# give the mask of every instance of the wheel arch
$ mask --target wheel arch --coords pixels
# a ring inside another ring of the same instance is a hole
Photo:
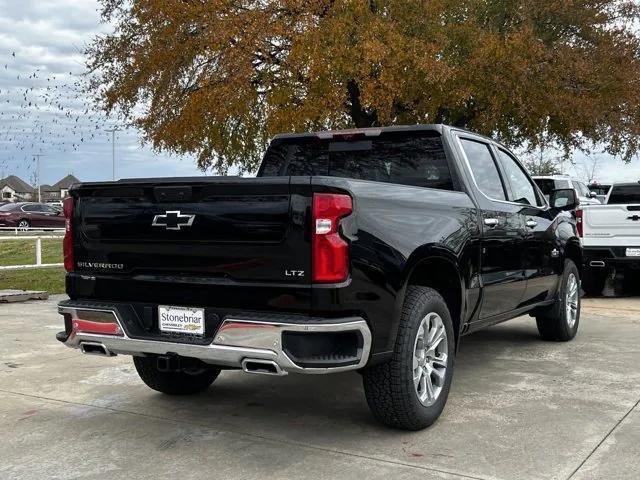
[[[564,250],[564,259],[572,260],[578,269],[578,271],[582,276],[583,258],[583,254],[581,245],[580,240],[576,237],[572,237],[566,242]]]
[[[434,289],[443,297],[450,311],[455,335],[455,343],[457,347],[462,325],[462,313],[464,302],[464,288],[455,256],[450,252],[437,248],[433,248],[420,253],[410,264],[406,272],[402,293],[399,297],[397,307],[398,317],[405,299],[406,290],[408,286],[422,286]]]

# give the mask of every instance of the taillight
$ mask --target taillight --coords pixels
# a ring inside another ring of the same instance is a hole
[[[71,272],[74,270],[73,243],[72,226],[72,222],[74,203],[73,197],[66,197],[63,202],[63,212],[65,219],[65,233],[63,241],[63,247],[64,267],[66,271]]]
[[[576,222],[576,226],[577,232],[579,237],[583,237],[583,210],[579,209],[578,208],[575,212]]]
[[[349,269],[349,257],[348,244],[339,234],[339,223],[340,219],[351,213],[353,209],[351,197],[345,194],[315,193],[313,199],[313,209],[312,274],[313,282],[332,283],[344,281],[348,277]]]

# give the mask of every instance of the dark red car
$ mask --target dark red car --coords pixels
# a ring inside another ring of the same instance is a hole
[[[64,228],[65,224],[64,214],[50,206],[42,203],[24,202],[19,203],[11,203],[0,206],[0,227],[13,227],[26,228],[30,227],[37,228]]]

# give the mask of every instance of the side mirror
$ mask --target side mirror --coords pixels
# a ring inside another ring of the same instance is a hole
[[[576,193],[575,189],[556,189],[551,192],[550,199],[550,203],[551,207],[560,210],[564,211],[568,211],[573,210],[578,207],[579,203]]]
[[[595,192],[591,191],[588,193],[588,197],[592,199],[597,197],[597,194]]]

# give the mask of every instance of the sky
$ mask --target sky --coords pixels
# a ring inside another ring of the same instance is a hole
[[[0,178],[10,174],[18,175],[29,183],[35,183],[36,162],[33,155],[42,154],[39,160],[42,184],[52,184],[70,172],[83,181],[112,180],[112,151],[111,134],[104,131],[118,124],[93,108],[92,104],[76,85],[85,71],[82,51],[95,35],[108,29],[101,23],[96,0],[0,0]],[[116,132],[115,152],[116,164],[116,178],[155,176],[191,176],[204,174],[196,167],[192,157],[159,154],[142,145],[139,133],[135,129]]]
[[[100,24],[97,0],[0,0],[0,178],[12,173],[35,185],[36,162],[35,155],[40,154],[41,184],[52,184],[70,172],[82,181],[110,180],[112,176],[112,151],[111,134],[104,131],[118,124],[94,109],[90,102],[76,85],[84,72],[83,50],[95,35],[108,31],[108,25]],[[139,131],[118,131],[115,144],[116,178],[202,175],[191,156],[174,156],[156,152],[141,143]],[[574,165],[565,162],[565,172],[587,181],[593,160],[598,159],[594,178],[603,183],[614,181],[632,181],[640,179],[640,161],[638,157],[628,164],[604,154],[598,153],[588,158],[581,154],[574,154]]]

